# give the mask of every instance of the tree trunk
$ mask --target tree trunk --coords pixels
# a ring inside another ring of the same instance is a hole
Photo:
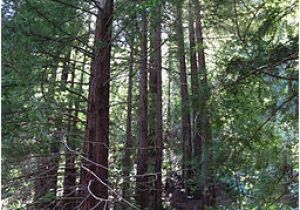
[[[156,37],[155,33],[156,27],[156,22],[157,16],[153,16],[154,10],[153,8],[150,13],[150,48],[149,73],[149,102],[148,100],[149,108],[149,124],[148,122],[149,127],[148,142],[149,142],[148,147],[149,147],[148,152],[148,173],[154,173],[155,171],[156,147],[155,149],[156,143],[156,115],[157,85],[157,79],[156,56]],[[156,178],[157,177],[153,176],[148,177],[149,187],[149,198],[148,196],[149,204],[149,208],[154,209],[155,205],[155,186]]]
[[[131,124],[132,120],[132,96],[133,76],[134,55],[133,40],[130,44],[130,61],[129,65],[128,84],[127,107],[127,120],[126,135],[125,154],[123,162],[124,169],[123,174],[124,177],[128,177],[132,168],[132,162],[131,158],[132,152],[131,148],[133,147],[132,132]],[[130,179],[128,178],[123,178],[123,192],[122,194],[124,199],[130,201]]]
[[[149,84],[150,88],[149,113],[149,150],[148,171],[151,173],[156,173],[159,175],[148,177],[152,179],[148,181],[150,182],[149,186],[151,190],[149,198],[151,203],[151,209],[162,209],[161,198],[161,190],[162,185],[161,180],[161,174],[162,142],[162,121],[161,123],[162,108],[161,71],[162,70],[161,61],[161,16],[160,18],[161,10],[161,6],[159,5],[151,9],[151,14],[150,46],[151,50],[150,63],[150,79]]]
[[[76,155],[71,151],[70,151],[66,148],[65,147],[65,152],[66,156],[64,179],[63,189],[63,193],[64,201],[63,199],[62,209],[66,210],[70,210],[74,209],[75,203],[73,198],[75,197],[76,193],[76,170],[75,165]],[[76,150],[75,143],[75,139],[70,140],[70,134],[74,131],[76,130],[76,123],[77,125],[76,119],[78,115],[78,111],[75,111],[74,115],[73,120],[73,122],[71,118],[72,112],[72,107],[74,103],[74,102],[70,101],[69,103],[69,107],[67,125],[66,143],[72,150]],[[71,89],[75,88],[74,87],[74,85],[76,66],[76,55],[75,57],[71,74]],[[67,84],[68,73],[70,72],[66,71],[64,77],[63,73],[65,83]],[[77,104],[77,108],[75,104],[75,110],[78,110],[78,106]],[[80,90],[82,87],[82,80],[80,86],[81,84]],[[67,66],[70,67],[70,65]]]
[[[161,5],[155,8],[158,19],[157,24],[154,31],[154,67],[156,70],[156,121],[155,126],[156,124],[156,137],[155,146],[156,150],[155,167],[155,172],[157,175],[155,183],[155,204],[154,209],[158,210],[162,210],[162,170],[163,148],[163,127],[162,104],[162,66],[161,47],[162,43],[161,36]]]
[[[195,174],[198,175],[200,171],[201,166],[202,156],[203,134],[201,128],[201,109],[200,105],[199,100],[203,100],[199,93],[199,75],[197,63],[197,53],[195,37],[194,22],[194,5],[192,1],[193,0],[189,0],[189,24],[190,46],[190,52],[191,74],[191,84],[192,94],[193,126],[193,137],[194,155],[195,163],[201,163],[196,165]],[[193,194],[195,198],[201,198],[201,189],[196,188]],[[196,182],[199,178],[197,175],[195,179]],[[202,205],[201,208],[205,208]]]
[[[198,61],[199,73],[201,77],[200,82],[200,87],[202,90],[201,98],[203,101],[200,112],[200,128],[202,133],[203,139],[201,142],[201,147],[199,147],[199,151],[201,158],[201,166],[200,168],[201,180],[200,184],[201,194],[203,198],[202,200],[205,201],[204,197],[206,197],[205,192],[206,185],[213,186],[209,188],[214,189],[213,182],[207,184],[206,178],[210,176],[206,172],[207,165],[207,161],[213,159],[212,154],[207,146],[208,146],[207,142],[211,141],[211,132],[209,115],[207,107],[207,102],[210,96],[209,93],[207,81],[207,77],[204,46],[203,31],[201,11],[199,0],[194,0],[196,13],[196,25],[197,45],[199,46],[198,51]],[[209,191],[208,194],[214,193]],[[208,203],[212,203],[210,200]],[[210,197],[210,195],[207,196]]]
[[[196,52],[194,22],[193,7],[192,0],[189,0],[189,28],[190,48],[190,52],[191,74],[191,79],[192,101],[193,119],[194,149],[194,154],[197,160],[201,162],[201,140],[200,123],[199,108],[197,104],[197,102],[199,99],[199,83],[198,79],[197,62],[197,56]]]
[[[150,72],[150,91],[149,130],[150,153],[149,158],[149,164],[150,172],[154,172],[158,175],[154,177],[154,182],[150,181],[149,182],[155,185],[150,187],[154,189],[153,197],[151,195],[151,205],[152,209],[161,210],[162,208],[162,161],[163,137],[162,114],[162,66],[161,47],[162,43],[161,36],[161,5],[157,5],[157,7],[154,7],[151,13],[151,34],[150,45],[151,49]]]
[[[199,72],[201,76],[201,81],[207,82],[206,81],[206,79],[205,62],[204,44],[203,39],[203,30],[202,23],[201,12],[200,7],[199,0],[194,0],[196,13],[196,31],[198,54],[198,64]]]
[[[185,181],[189,179],[190,175],[191,152],[191,129],[190,118],[189,107],[188,90],[186,72],[185,54],[184,49],[184,36],[182,18],[182,2],[177,4],[177,33],[178,55],[179,64],[180,78],[180,85],[181,83],[180,89],[182,104],[182,124],[183,146],[183,171],[184,177],[183,177]],[[184,184],[186,192],[188,191],[187,181]]]
[[[103,9],[98,12],[96,23],[94,56],[91,69],[92,71],[92,75],[90,83],[89,98],[88,123],[86,144],[84,153],[87,154],[88,159],[100,165],[90,164],[86,164],[89,170],[95,174],[98,178],[98,179],[91,173],[83,168],[85,171],[82,175],[82,183],[84,199],[88,196],[81,207],[82,210],[97,209],[102,210],[107,209],[108,203],[108,190],[107,186],[108,182],[108,161],[109,139],[109,101],[110,73],[111,31],[113,8],[113,0],[105,1]]]
[[[136,193],[137,199],[136,197],[137,202],[141,209],[144,209],[148,207],[148,198],[147,200],[148,194],[148,177],[143,175],[147,173],[148,165],[148,153],[147,149],[148,145],[148,106],[147,108],[148,103],[147,96],[148,98],[147,81],[147,29],[148,31],[147,14],[145,10],[142,15],[142,34],[141,57],[141,64],[139,93],[140,91],[139,104],[139,145],[137,157],[137,168],[136,189]]]

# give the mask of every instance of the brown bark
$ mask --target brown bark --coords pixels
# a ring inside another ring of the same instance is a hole
[[[150,13],[150,45],[149,76],[149,102],[148,100],[149,108],[149,114],[148,121],[149,128],[148,133],[149,131],[148,138],[148,147],[152,149],[148,150],[148,173],[154,173],[155,171],[156,147],[155,149],[156,143],[156,110],[157,88],[157,79],[156,56],[156,51],[155,47],[156,47],[155,33],[156,25],[155,20],[156,22],[156,16],[154,16],[154,8]],[[148,198],[149,202],[149,208],[154,209],[155,205],[155,182],[156,177],[151,175],[148,179],[149,185],[149,194]]]
[[[65,171],[63,189],[63,196],[64,198],[61,209],[70,210],[74,209],[74,207],[76,203],[72,198],[74,198],[76,194],[76,170],[75,165],[76,155],[72,152],[65,148],[66,158],[65,167]],[[78,114],[78,103],[74,103],[71,100],[69,103],[69,107],[67,125],[66,142],[69,147],[73,150],[75,150],[75,139],[70,140],[70,133],[76,131],[76,127]],[[76,59],[75,57],[71,74],[71,80],[70,82],[72,90],[74,88],[74,84],[76,67]],[[65,71],[62,75],[66,84],[67,84],[67,82],[69,71]],[[73,104],[75,104],[75,110],[76,110],[74,114],[75,118],[73,120],[71,119],[72,113],[72,108]],[[80,89],[82,89],[82,83],[83,81],[81,79]],[[70,67],[70,64],[67,66]],[[69,56],[70,58],[70,53]]]
[[[210,175],[206,173],[208,161],[213,159],[212,153],[207,146],[208,146],[207,142],[211,141],[211,132],[210,119],[207,106],[207,102],[210,96],[209,94],[207,80],[206,64],[205,59],[205,54],[204,45],[202,20],[201,11],[199,0],[194,0],[196,13],[196,25],[197,45],[201,47],[198,48],[198,61],[199,73],[201,77],[200,82],[200,87],[202,91],[201,97],[203,101],[202,105],[200,112],[200,129],[203,137],[199,149],[199,153],[201,157],[201,165],[200,170],[201,176],[201,180],[199,188],[200,188],[203,201],[205,197],[211,198],[206,204],[210,206],[214,205],[215,201],[214,196],[215,198],[214,185],[213,179],[209,180],[208,184],[206,178]],[[209,186],[208,194],[205,195],[205,191],[206,185]]]
[[[150,79],[149,84],[150,88],[149,115],[149,146],[154,149],[149,151],[148,171],[152,173],[153,172],[157,174],[157,176],[152,176],[153,180],[149,180],[150,183],[149,186],[151,189],[149,199],[151,202],[150,208],[153,209],[162,210],[162,181],[161,177],[162,159],[163,136],[162,129],[162,83],[161,74],[162,68],[161,47],[162,43],[161,36],[161,6],[157,4],[157,7],[152,8],[151,17],[151,21],[150,46],[151,50],[150,63]]]
[[[194,140],[193,138],[194,146],[194,154],[197,160],[201,162],[201,140],[200,123],[199,108],[197,105],[197,101],[202,99],[197,98],[199,97],[199,86],[197,64],[196,43],[195,38],[194,21],[194,17],[192,0],[189,0],[189,30],[190,48],[190,52],[191,74],[191,81],[192,99],[193,121],[193,126]]]
[[[167,94],[168,98],[167,107],[167,125],[165,133],[165,142],[167,142],[166,145],[172,139],[171,136],[172,119],[171,112],[171,89],[172,77],[171,73],[172,69],[172,53],[170,49],[171,45],[170,43],[170,45],[168,55],[168,83]],[[172,157],[171,152],[170,150],[166,150],[166,156],[168,156],[168,171],[173,171],[172,170],[173,166],[172,165]],[[169,178],[168,178],[165,183],[165,187],[167,187]],[[169,173],[171,172],[167,172]]]
[[[94,105],[95,104],[91,103],[93,95],[94,95],[92,91],[91,92],[92,87],[91,84],[94,78],[93,65],[94,58],[91,62],[90,68],[89,87],[89,91],[87,103],[87,118],[85,128],[86,131],[85,136],[86,141],[84,142],[83,147],[83,155],[87,158],[91,158],[93,153],[89,152],[92,147],[94,139],[95,136],[93,127],[95,122],[94,117]],[[84,199],[88,197],[89,196],[86,188],[88,184],[88,182],[90,175],[88,172],[81,167],[80,172],[80,177],[81,191],[80,193],[83,198]],[[89,16],[88,27],[88,31],[91,31],[92,24],[91,17],[92,16]],[[84,164],[88,169],[90,165],[86,160],[82,159],[81,161],[83,166]],[[95,52],[95,48],[94,46],[94,50]]]
[[[160,149],[158,143],[158,136],[160,136],[157,129],[158,123],[158,114],[159,110],[158,103],[158,93],[162,91],[158,89],[158,78],[161,71],[161,47],[160,26],[161,22],[160,13],[160,6],[156,6],[158,7],[153,7],[150,13],[151,14],[150,19],[150,50],[151,48],[149,66],[150,66],[149,93],[149,147],[153,149],[149,149],[148,168],[148,172],[153,173],[157,172],[159,169],[159,155]],[[162,177],[150,176],[149,179],[149,187],[150,189],[149,194],[150,208],[155,209],[160,208],[161,199],[159,196],[159,189],[157,187]]]
[[[142,210],[148,207],[148,198],[147,200],[148,194],[148,177],[143,175],[147,173],[148,167],[148,152],[146,148],[148,147],[148,104],[147,75],[147,29],[148,31],[147,14],[145,10],[142,15],[142,32],[141,55],[141,60],[139,92],[140,93],[139,100],[139,141],[137,159],[137,168],[136,189],[136,197],[137,203]]]
[[[206,79],[205,62],[204,44],[203,37],[203,30],[202,23],[201,12],[200,7],[199,0],[194,0],[196,13],[196,33],[198,53],[198,66],[200,75],[204,77],[200,80],[206,82],[207,78]]]
[[[155,140],[156,153],[155,160],[155,172],[157,175],[155,182],[155,191],[154,198],[155,202],[154,209],[158,210],[162,210],[162,169],[163,147],[163,128],[162,105],[162,67],[161,46],[162,42],[161,37],[161,6],[158,6],[155,10],[158,18],[157,25],[154,31],[154,62],[154,66],[156,73],[156,112],[155,135],[156,133]]]
[[[86,171],[82,174],[83,199],[89,196],[87,200],[86,199],[81,207],[82,210],[88,210],[93,208],[101,210],[106,209],[107,207],[108,190],[106,184],[108,184],[108,159],[109,137],[109,85],[110,73],[111,31],[113,7],[113,0],[106,1],[103,9],[98,12],[96,23],[94,56],[91,68],[92,72],[92,75],[90,83],[89,98],[88,123],[87,134],[87,138],[85,143],[84,152],[90,160],[100,165],[98,165],[85,163],[89,170],[95,173],[99,179],[103,181],[105,184],[100,182],[90,173]],[[98,199],[91,195],[90,190]]]
[[[191,129],[190,118],[189,107],[188,90],[186,72],[185,54],[184,49],[184,36],[182,18],[182,2],[177,4],[177,34],[178,56],[179,64],[180,78],[180,82],[181,84],[180,89],[182,104],[182,124],[183,146],[183,162],[184,178],[185,182],[189,177],[190,172],[191,152]],[[186,191],[188,190],[188,187],[186,183],[184,183]]]
[[[134,147],[133,146],[132,133],[131,121],[132,123],[132,96],[133,76],[134,55],[133,41],[130,44],[130,61],[129,66],[128,85],[127,106],[127,118],[126,137],[125,150],[125,154],[123,162],[124,170],[123,175],[124,177],[128,177],[132,168],[132,162],[131,158],[132,152],[130,148]],[[130,187],[130,181],[128,178],[124,178],[123,182],[123,192],[122,194],[124,199],[130,201],[130,191],[129,193]]]

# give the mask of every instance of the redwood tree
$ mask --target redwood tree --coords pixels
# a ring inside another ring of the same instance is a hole
[[[153,7],[150,19],[151,26],[150,35],[150,50],[151,48],[149,67],[150,65],[149,96],[149,158],[148,162],[149,172],[158,174],[155,176],[151,176],[152,180],[149,180],[149,186],[151,189],[149,199],[151,203],[151,209],[162,209],[162,182],[161,178],[162,158],[162,143],[163,139],[162,112],[162,81],[161,74],[162,68],[161,47],[162,43],[161,36],[161,3]]]
[[[154,9],[157,15],[157,19],[156,24],[154,31],[154,43],[153,62],[153,66],[156,72],[156,112],[155,116],[156,120],[155,126],[155,152],[156,150],[155,157],[155,168],[156,178],[155,182],[154,209],[158,210],[162,210],[162,172],[163,150],[163,124],[162,101],[162,61],[161,48],[162,44],[161,31],[161,21],[162,9],[160,4]]]
[[[108,190],[107,186],[108,182],[108,162],[109,140],[109,91],[111,47],[111,32],[113,8],[113,0],[109,0],[104,2],[103,8],[99,9],[97,16],[95,32],[95,41],[93,62],[91,67],[92,75],[90,80],[89,97],[88,117],[87,134],[84,149],[84,153],[90,161],[88,163],[84,162],[87,167],[83,168],[82,178],[83,196],[88,197],[84,202],[81,208],[82,210],[97,209],[107,209]]]
[[[132,98],[133,78],[134,57],[134,52],[133,43],[134,39],[130,37],[129,46],[130,44],[130,57],[129,66],[128,81],[128,85],[127,106],[127,111],[126,138],[125,149],[125,153],[123,161],[124,168],[123,171],[123,188],[122,190],[123,194],[123,198],[129,201],[130,199],[130,179],[126,177],[130,176],[130,171],[132,167],[132,162],[131,157],[133,144],[132,133],[132,125],[131,127],[132,121]]]
[[[185,182],[189,178],[190,174],[190,170],[191,154],[192,150],[191,149],[191,130],[190,117],[189,108],[188,89],[186,71],[185,53],[184,48],[184,36],[183,25],[182,2],[178,1],[177,4],[177,34],[178,56],[179,65],[180,83],[180,91],[182,103],[182,125],[183,147],[183,166],[184,176]],[[186,182],[185,183],[185,189],[188,189]]]
[[[148,204],[148,198],[147,200],[148,190],[148,178],[146,174],[148,169],[148,125],[148,98],[147,100],[148,95],[147,82],[148,81],[147,74],[147,42],[148,20],[146,11],[144,11],[142,15],[142,20],[141,57],[140,75],[139,90],[139,140],[138,144],[137,165],[136,190],[136,199],[139,206],[143,209],[147,208]]]

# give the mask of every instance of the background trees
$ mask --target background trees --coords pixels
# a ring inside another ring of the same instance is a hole
[[[297,11],[298,1],[283,2],[278,0],[252,1],[235,0],[223,1],[202,1],[152,0],[140,2],[124,0],[109,1],[23,0],[14,1],[4,0],[2,6],[2,191],[5,209],[102,209],[107,208],[126,209],[210,209],[249,209],[258,207],[262,209],[290,209],[297,206],[298,178],[297,148],[298,144],[298,44]]]

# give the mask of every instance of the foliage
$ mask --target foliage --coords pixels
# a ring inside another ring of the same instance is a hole
[[[136,165],[138,130],[139,73],[141,56],[141,14],[146,11],[150,13],[150,18],[154,23],[149,28],[149,36],[157,24],[158,19],[162,20],[164,153],[162,176],[164,182],[174,174],[181,170],[183,152],[181,119],[182,111],[187,112],[191,111],[191,107],[201,116],[207,115],[210,123],[211,139],[205,143],[203,161],[193,159],[191,165],[195,174],[188,182],[193,193],[197,191],[203,182],[214,182],[217,194],[217,205],[211,209],[295,209],[297,205],[298,187],[298,77],[298,49],[299,45],[298,22],[298,1],[260,0],[208,0],[201,1],[201,15],[204,19],[204,43],[196,43],[195,52],[204,49],[206,53],[206,69],[208,82],[204,84],[201,72],[198,77],[200,82],[197,95],[193,95],[189,88],[189,104],[182,104],[180,94],[180,86],[175,27],[177,19],[175,9],[177,1],[148,0],[138,3],[134,1],[116,0],[114,14],[110,85],[110,184],[116,191],[121,190],[123,163],[126,139],[128,75],[128,70],[130,63],[130,45],[134,48],[133,78],[132,119],[132,137],[134,142],[131,157],[133,164],[130,174],[134,176],[136,172]],[[78,153],[83,152],[83,142],[86,136],[87,104],[93,54],[96,1],[34,0],[4,0],[2,6],[2,190],[2,198],[6,200],[5,208],[16,209],[25,209],[26,204],[34,203],[34,178],[39,170],[40,158],[54,155],[53,148],[59,144],[59,153],[58,188],[63,187],[65,155],[66,150],[63,143],[69,141],[72,148]],[[191,80],[188,36],[185,35],[185,51],[187,67],[188,85]],[[61,194],[49,192],[40,198],[43,202],[47,203],[60,198]],[[188,3],[183,1],[184,26],[188,25]],[[163,6],[163,16],[158,18],[154,11],[158,4]],[[81,156],[77,155],[75,163],[78,178]],[[206,163],[205,174],[196,169]],[[129,179],[133,194],[135,185],[133,177]],[[154,114],[154,104],[149,103],[152,109],[149,113]],[[117,198],[113,198],[114,203],[120,202]],[[150,54],[154,51],[148,45]],[[64,80],[65,70],[68,78]],[[186,26],[184,33],[189,34]],[[70,122],[75,123],[68,129]],[[134,204],[134,195],[130,200]],[[149,128],[156,126],[152,123]]]

